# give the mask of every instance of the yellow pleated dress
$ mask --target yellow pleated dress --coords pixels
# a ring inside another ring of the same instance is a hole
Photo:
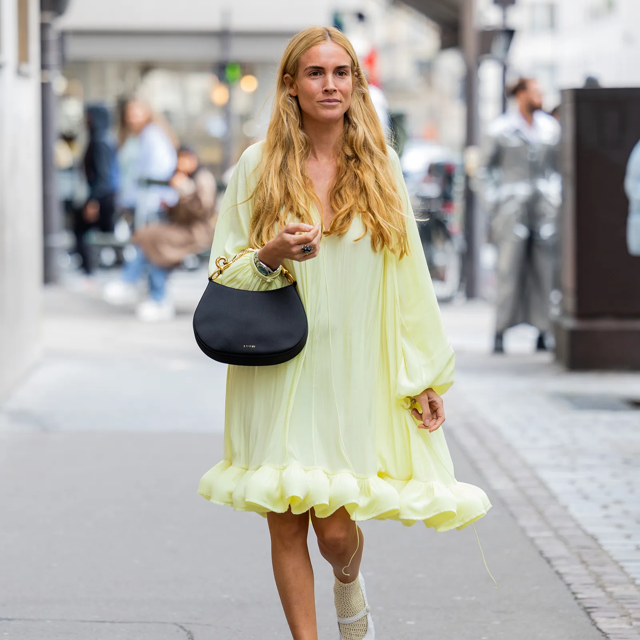
[[[305,349],[292,360],[281,365],[261,367],[229,366],[227,375],[224,459],[202,476],[198,492],[213,503],[231,506],[238,511],[303,513],[313,508],[318,517],[327,517],[343,506],[355,521],[393,518],[410,526],[419,520],[439,531],[463,527],[483,516],[492,505],[481,488],[456,481],[445,437],[446,425],[432,433],[419,429],[409,410],[412,397],[430,387],[442,395],[453,383],[455,355],[445,335],[425,258],[396,153],[388,148],[407,216],[410,255],[400,259],[387,251],[373,252],[368,234],[356,242],[366,228],[357,216],[345,236],[323,236],[319,256],[304,262],[284,262],[295,277],[308,319],[309,333]],[[215,258],[223,255],[230,259],[248,246],[252,205],[249,199],[257,181],[262,145],[258,142],[243,153],[224,196],[212,248],[210,274],[215,270]],[[248,290],[265,290],[287,285],[283,276],[262,276],[248,253],[227,269],[217,281],[223,285]]]

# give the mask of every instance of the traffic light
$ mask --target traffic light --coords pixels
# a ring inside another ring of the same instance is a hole
[[[224,75],[227,83],[231,85],[238,83],[242,76],[241,64],[237,63],[229,63],[225,65]]]

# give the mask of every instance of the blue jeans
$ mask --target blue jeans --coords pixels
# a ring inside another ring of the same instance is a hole
[[[136,249],[136,256],[133,260],[125,262],[122,269],[122,279],[126,282],[133,284],[137,283],[146,272],[148,274],[149,286],[149,294],[151,299],[157,302],[162,302],[166,296],[166,286],[170,269],[159,267],[151,263],[140,249]]]

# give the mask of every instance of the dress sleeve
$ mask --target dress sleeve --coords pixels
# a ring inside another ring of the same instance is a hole
[[[256,181],[255,168],[257,164],[247,157],[247,153],[252,151],[251,147],[240,159],[226,189],[220,208],[220,214],[216,225],[209,265],[209,276],[217,269],[215,262],[218,257],[223,256],[230,260],[237,254],[249,247],[249,234],[252,206],[250,198]],[[239,259],[219,276],[216,281],[228,287],[247,290],[266,290],[278,288],[287,283],[280,277],[280,269],[276,270],[273,274],[266,276],[259,272],[254,262],[253,254],[249,253]]]
[[[454,381],[455,355],[445,334],[439,309],[421,242],[416,221],[412,210],[397,154],[390,150],[391,159],[405,211],[409,248],[409,254],[398,260],[396,267],[401,350],[396,392],[397,398],[408,407],[416,395],[430,387],[440,395],[450,388]]]

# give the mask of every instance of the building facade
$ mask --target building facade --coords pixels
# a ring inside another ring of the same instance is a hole
[[[559,104],[561,89],[583,87],[588,77],[595,78],[602,87],[640,87],[640,67],[637,63],[640,58],[640,2],[636,0],[517,0],[514,6],[509,9],[508,22],[516,31],[509,56],[509,75],[512,80],[518,75],[534,76],[539,80],[545,93],[545,108],[550,109]],[[484,73],[490,86],[485,88],[485,98],[489,105],[487,111],[495,113],[500,101],[494,97],[501,81],[499,69],[490,63]],[[502,11],[490,0],[480,0],[482,26],[497,26],[502,23]]]
[[[374,80],[384,91],[392,113],[402,113],[409,135],[437,140],[460,148],[463,132],[464,113],[456,54],[438,57],[439,35],[437,28],[419,12],[389,0],[323,0],[313,3],[300,3],[283,0],[265,3],[254,0],[242,0],[232,3],[213,3],[206,0],[186,0],[181,3],[145,0],[133,3],[117,0],[106,5],[94,0],[74,2],[58,24],[63,34],[64,74],[69,83],[61,102],[62,128],[76,126],[81,114],[78,104],[99,100],[113,104],[116,98],[137,93],[168,118],[180,139],[196,147],[204,161],[214,168],[221,162],[226,125],[232,128],[234,159],[250,142],[265,135],[269,119],[275,69],[289,38],[307,26],[339,23],[352,42],[366,69],[372,64],[377,68]],[[238,63],[242,73],[256,77],[248,93],[240,83],[230,87],[229,103],[216,104],[216,83],[220,80],[221,64],[227,61]],[[231,111],[231,119],[225,122],[225,112]]]
[[[40,348],[40,334],[42,279],[42,221],[39,19],[39,4],[37,0],[1,0],[0,5],[0,402],[38,356]]]
[[[275,70],[287,42],[299,30],[317,24],[331,24],[332,6],[330,2],[298,3],[282,0],[265,3],[258,0],[238,0],[234,2],[211,2],[207,0],[185,0],[179,3],[165,0],[114,0],[107,4],[93,0],[74,1],[58,24],[62,34],[64,63],[63,72],[68,84],[61,97],[61,129],[78,127],[81,111],[77,104],[100,101],[114,108],[118,100],[133,95],[141,97],[166,117],[180,141],[196,148],[204,162],[221,170],[226,151],[232,163],[247,145],[266,134]],[[233,65],[234,81],[227,82],[225,68],[228,63]],[[231,140],[232,149],[225,149]]]

